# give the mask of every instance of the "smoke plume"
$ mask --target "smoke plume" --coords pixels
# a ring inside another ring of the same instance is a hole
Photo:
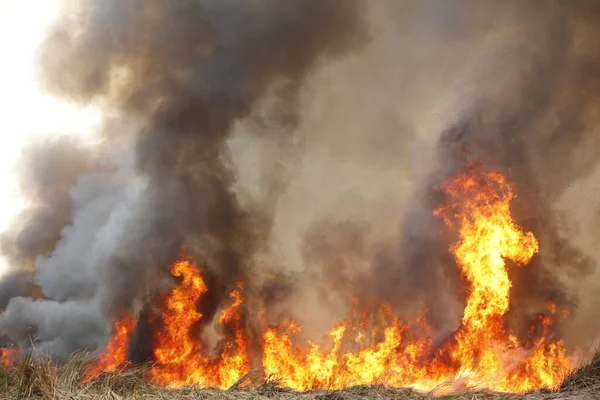
[[[44,80],[52,93],[80,102],[98,102],[141,127],[134,140],[133,169],[139,184],[119,183],[119,174],[130,174],[126,166],[106,175],[98,171],[77,176],[77,160],[66,160],[65,172],[57,165],[59,179],[79,178],[64,190],[52,185],[50,201],[62,206],[50,219],[42,213],[16,235],[17,256],[36,258],[35,281],[39,283],[47,299],[33,302],[21,297],[11,300],[0,324],[8,336],[24,345],[25,332],[18,331],[23,324],[34,328],[37,342],[50,345],[50,351],[63,356],[83,346],[55,328],[68,329],[68,318],[79,323],[79,310],[92,307],[97,312],[85,315],[91,322],[78,327],[90,330],[89,334],[78,332],[79,337],[89,337],[96,332],[102,317],[121,312],[168,282],[165,266],[177,260],[183,248],[205,269],[213,292],[210,300],[202,304],[202,313],[210,319],[220,305],[221,297],[238,280],[252,273],[253,254],[264,245],[271,221],[266,210],[241,209],[232,188],[235,178],[226,143],[236,122],[250,114],[255,104],[268,93],[278,97],[282,114],[272,136],[287,135],[296,123],[296,93],[308,71],[321,60],[340,56],[364,40],[360,1],[255,2],[161,1],[147,2],[95,1],[66,3],[63,17],[46,41],[42,54]],[[106,140],[113,140],[120,132],[108,132]],[[35,187],[36,180],[24,180]]]
[[[141,315],[130,358],[147,358],[149,330],[159,329],[153,311],[158,295],[174,284],[166,268],[186,252],[202,270],[210,292],[199,306],[207,324],[216,315],[239,279],[246,283],[244,318],[249,333],[257,329],[258,317],[268,307],[268,323],[289,316],[307,322],[307,335],[327,329],[356,302],[367,307],[387,301],[401,317],[414,318],[425,312],[438,339],[456,329],[465,295],[456,265],[448,249],[455,239],[432,212],[445,200],[435,188],[474,160],[508,175],[518,195],[513,211],[519,223],[539,238],[541,251],[528,268],[512,268],[511,330],[525,330],[550,301],[573,310],[571,324],[580,325],[593,297],[576,289],[596,272],[596,258],[567,227],[578,224],[557,207],[567,191],[597,171],[600,137],[594,132],[598,127],[600,6],[593,1],[546,2],[345,0],[249,1],[86,0],[65,2],[64,10],[40,51],[40,74],[47,91],[73,102],[101,106],[107,116],[96,145],[85,145],[67,134],[26,149],[20,169],[21,191],[30,206],[1,237],[2,251],[13,267],[0,283],[0,333],[23,348],[48,351],[62,359],[81,349],[101,349],[110,334],[111,321],[128,311]],[[576,335],[560,332],[572,347],[583,346],[597,333],[588,327]]]

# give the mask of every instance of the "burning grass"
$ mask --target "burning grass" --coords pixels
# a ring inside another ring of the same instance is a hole
[[[92,359],[88,354],[76,354],[66,363],[59,365],[48,358],[24,358],[11,365],[0,368],[0,399],[124,399],[164,399],[168,400],[185,399],[214,399],[249,400],[254,399],[337,400],[382,399],[415,400],[428,399],[466,400],[477,399],[496,399],[500,400],[521,399],[572,399],[583,400],[600,398],[600,351],[590,362],[578,368],[568,375],[557,391],[541,390],[522,395],[479,391],[467,391],[444,396],[436,396],[434,392],[426,393],[419,393],[410,389],[388,388],[381,386],[359,386],[330,391],[320,390],[297,392],[280,386],[257,370],[252,371],[227,390],[204,388],[195,388],[169,389],[153,384],[147,377],[151,370],[150,366],[137,366],[102,374],[95,379],[86,382],[85,373]]]
[[[510,206],[516,195],[504,174],[486,171],[478,164],[473,164],[464,173],[456,175],[439,188],[447,197],[447,203],[434,211],[458,237],[450,249],[469,289],[461,324],[451,339],[433,349],[427,318],[406,322],[396,316],[390,304],[381,304],[373,310],[359,310],[355,307],[354,312],[323,335],[324,343],[302,342],[303,324],[287,319],[274,326],[260,327],[260,365],[266,375],[279,378],[281,386],[301,392],[318,389],[343,389],[351,386],[381,384],[390,387],[409,387],[423,392],[450,393],[465,387],[505,392],[525,393],[541,387],[556,388],[571,368],[571,362],[562,340],[553,336],[554,326],[568,312],[549,300],[547,311],[534,321],[526,338],[506,329],[505,318],[510,307],[510,290],[512,286],[506,260],[510,260],[517,268],[525,267],[540,249],[534,233],[523,230],[512,218]],[[203,277],[202,268],[184,254],[180,260],[169,266],[174,282],[173,288],[162,295],[161,322],[153,333],[152,350],[154,362],[147,379],[158,385],[171,388],[202,387],[230,388],[251,369],[249,336],[245,330],[242,311],[246,298],[242,281],[229,293],[230,301],[217,317],[216,327],[223,335],[223,344],[213,353],[193,328],[206,317],[197,308],[211,292]],[[128,314],[114,321],[113,336],[94,367],[89,370],[83,381],[90,381],[103,373],[112,371],[127,362],[127,348],[137,321]]]
[[[394,315],[391,307],[384,304],[373,314],[356,312],[327,332],[328,344],[296,345],[296,334],[302,330],[301,324],[288,320],[262,330],[260,369],[248,373],[252,367],[248,337],[243,327],[244,282],[240,282],[230,294],[230,302],[216,318],[226,340],[215,355],[209,355],[207,347],[193,332],[193,327],[205,316],[197,309],[209,289],[198,266],[186,256],[169,267],[175,282],[171,290],[164,294],[160,328],[153,339],[153,365],[145,367],[131,366],[126,353],[137,321],[129,313],[115,320],[112,338],[101,355],[89,366],[87,356],[78,355],[60,368],[49,361],[25,359],[17,362],[18,352],[8,349],[1,359],[6,370],[2,381],[8,398],[182,398],[306,398],[328,400],[371,398],[421,399],[452,393],[447,398],[600,398],[600,355],[570,374],[572,365],[563,342],[554,338],[553,329],[564,313],[552,302],[530,329],[527,341],[508,330],[504,320],[510,306],[511,283],[506,260],[511,260],[517,267],[525,267],[540,248],[534,234],[524,230],[511,218],[510,205],[516,194],[504,175],[475,166],[454,177],[441,187],[447,198],[446,205],[434,211],[457,235],[457,241],[450,249],[469,289],[461,325],[450,340],[433,350],[426,323],[411,336],[411,328]],[[557,392],[530,391],[538,388],[559,388]],[[513,395],[497,393],[528,393]],[[216,389],[186,389],[190,387]]]

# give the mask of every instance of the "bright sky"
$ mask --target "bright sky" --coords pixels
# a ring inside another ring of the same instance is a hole
[[[93,127],[99,122],[100,113],[95,110],[77,108],[42,92],[38,85],[34,66],[36,50],[42,41],[49,26],[56,18],[60,8],[61,0],[0,0],[0,227],[0,231],[4,230],[11,216],[19,210],[23,203],[16,194],[14,165],[24,144],[28,141],[38,139],[45,135],[63,132],[87,134],[93,131]],[[0,258],[0,276],[6,266]]]

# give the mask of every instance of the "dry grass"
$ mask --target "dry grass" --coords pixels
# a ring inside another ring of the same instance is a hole
[[[567,377],[558,392],[540,391],[522,395],[505,394],[486,392],[468,392],[446,396],[436,397],[430,394],[421,394],[408,389],[393,389],[376,386],[356,387],[335,391],[315,391],[300,393],[281,388],[272,382],[265,383],[253,372],[229,390],[191,388],[179,390],[166,389],[150,384],[144,377],[147,373],[147,367],[138,367],[103,375],[89,384],[80,383],[84,367],[91,359],[84,354],[76,355],[66,364],[59,366],[47,359],[37,359],[25,358],[16,365],[7,369],[0,369],[0,400],[9,399],[34,399],[55,400],[98,399],[131,400],[135,399],[168,400],[200,399],[243,400],[268,399],[275,400],[351,400],[374,399],[417,400],[429,399],[462,400],[503,400],[522,399],[539,400],[544,399],[585,400],[600,399],[600,352],[591,362],[580,367]]]

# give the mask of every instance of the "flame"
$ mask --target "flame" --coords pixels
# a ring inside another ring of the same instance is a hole
[[[502,174],[495,172],[486,173],[477,165],[466,174],[457,176],[445,184],[443,188],[449,199],[449,203],[436,211],[451,228],[458,225],[459,242],[450,248],[464,276],[471,285],[462,321],[463,326],[457,337],[457,345],[451,352],[452,358],[460,363],[463,371],[489,377],[505,374],[507,364],[519,351],[515,337],[506,333],[502,318],[510,309],[509,297],[511,285],[505,260],[511,260],[520,266],[525,266],[540,249],[533,233],[521,230],[511,217],[510,206],[516,195]],[[499,382],[497,388],[508,391],[521,392],[543,386],[556,387],[570,367],[562,342],[547,344],[543,336],[536,342],[532,355],[522,360],[513,372]],[[515,380],[516,376],[525,377],[517,371],[527,371],[527,379]]]
[[[265,333],[263,347],[263,364],[266,374],[277,377],[285,387],[303,391],[318,388],[337,389],[350,386],[376,384],[383,384],[389,386],[405,386],[409,383],[419,382],[426,378],[427,371],[420,362],[426,355],[429,345],[429,339],[411,342],[404,339],[411,328],[404,326],[398,318],[394,317],[389,306],[383,304],[374,316],[381,321],[371,326],[357,319],[338,325],[328,332],[330,343],[330,351],[310,341],[307,348],[294,347],[292,337],[301,332],[300,326],[292,321],[287,321],[276,327],[268,329]],[[375,343],[370,346],[364,347],[365,339]],[[359,346],[358,351],[353,351],[353,344]],[[375,340],[380,335],[382,340]]]
[[[89,383],[101,374],[105,372],[112,372],[123,366],[128,364],[127,355],[127,348],[131,334],[135,326],[135,321],[129,314],[115,322],[113,327],[114,335],[107,345],[105,351],[91,367],[86,372],[82,381],[85,383]]]
[[[233,301],[230,307],[223,311],[218,321],[220,325],[226,326],[229,330],[233,332],[233,340],[226,342],[217,368],[219,378],[217,386],[225,387],[229,387],[240,379],[244,375],[249,371],[250,363],[248,345],[248,340],[243,329],[241,317],[241,307],[243,303],[243,299],[241,293],[243,289],[243,283],[238,283],[237,288],[229,295]]]
[[[510,299],[511,281],[508,273],[507,260],[523,268],[539,252],[539,245],[533,233],[523,231],[512,218],[510,208],[515,195],[504,175],[475,167],[448,180],[440,189],[447,196],[447,204],[434,211],[458,237],[450,249],[469,289],[460,327],[448,341],[434,349],[425,316],[410,325],[396,317],[389,305],[360,312],[356,303],[348,320],[333,327],[320,344],[302,340],[302,325],[295,321],[285,320],[262,331],[260,362],[265,374],[277,380],[282,386],[301,391],[316,389],[338,389],[350,386],[378,384],[393,387],[411,387],[417,390],[446,393],[469,387],[520,393],[543,387],[556,388],[571,367],[563,342],[551,340],[552,328],[559,316],[568,314],[550,301],[548,311],[531,328],[531,340],[521,340],[506,328],[504,319],[511,306]],[[207,323],[197,308],[208,291],[199,268],[186,258],[170,266],[171,274],[181,281],[165,298],[162,318],[163,326],[157,337],[153,353],[157,363],[152,370],[152,381],[159,385],[174,387],[193,386],[228,388],[251,370],[248,340],[242,323],[243,287],[241,283],[230,293],[231,303],[215,320],[225,335],[224,344],[215,350],[209,349],[198,330],[198,322]]]
[[[0,348],[0,369],[8,369],[16,365],[17,360],[20,355],[20,352],[19,348],[13,348]]]
[[[486,173],[480,168],[472,168],[468,173],[451,178],[442,188],[448,198],[448,203],[434,212],[450,227],[457,230],[459,241],[450,248],[464,277],[469,284],[469,292],[460,329],[454,334],[454,340],[441,347],[431,361],[425,361],[432,350],[428,340],[410,340],[406,338],[407,328],[384,307],[389,323],[383,327],[383,338],[378,343],[354,352],[344,349],[343,342],[353,323],[339,325],[329,332],[331,350],[327,351],[310,342],[306,348],[294,348],[290,335],[297,335],[301,328],[289,320],[265,333],[263,365],[267,373],[279,376],[285,386],[299,390],[322,388],[336,389],[353,385],[376,384],[409,387],[421,390],[431,390],[446,382],[461,380],[468,386],[480,386],[501,391],[524,392],[536,388],[557,386],[571,366],[562,342],[548,343],[544,333],[529,350],[521,347],[517,338],[506,332],[503,319],[510,307],[509,295],[512,284],[509,278],[505,260],[511,260],[521,266],[525,266],[540,249],[532,232],[524,232],[511,217],[510,206],[515,194],[503,175],[495,172]],[[365,335],[354,330],[354,342],[361,343]],[[542,323],[547,329],[552,323],[552,316],[544,316]],[[551,315],[556,314],[556,305],[550,304]],[[426,331],[425,323],[421,323],[422,331]]]
[[[172,387],[197,386],[212,386],[222,388],[230,387],[249,370],[249,362],[246,338],[242,330],[240,309],[243,300],[241,293],[243,288],[241,284],[230,294],[233,304],[221,313],[218,323],[233,332],[232,339],[227,341],[218,357],[212,358],[205,355],[209,352],[203,346],[201,340],[192,334],[194,327],[204,316],[196,310],[198,302],[208,290],[201,275],[200,269],[188,260],[176,262],[171,268],[171,274],[182,279],[181,284],[175,287],[166,300],[163,315],[164,330],[159,334],[154,353],[157,365],[152,369],[152,379],[155,384]]]

